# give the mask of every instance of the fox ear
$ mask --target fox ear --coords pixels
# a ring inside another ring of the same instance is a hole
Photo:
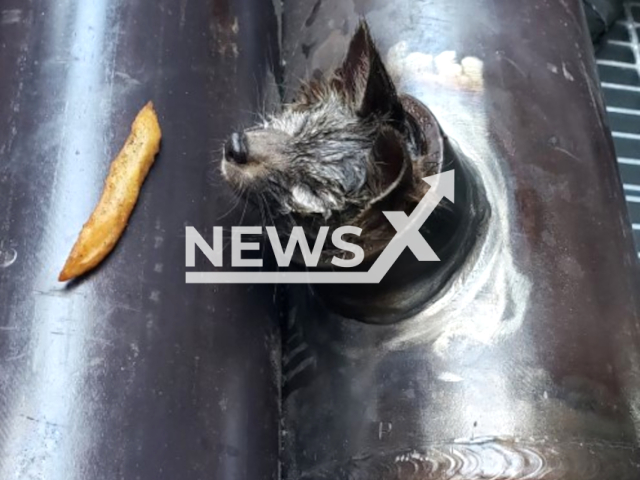
[[[370,186],[376,194],[376,202],[386,197],[400,185],[410,180],[413,174],[411,158],[406,149],[403,138],[393,129],[389,127],[384,127],[378,135],[375,141],[372,152],[372,159],[376,168],[376,172],[371,180]]]
[[[360,85],[366,77],[369,66],[370,50],[372,43],[372,39],[366,22],[362,21],[359,25],[349,45],[347,54],[342,66],[339,70],[339,74],[342,80],[348,95],[353,99],[357,96]]]
[[[400,125],[404,119],[404,111],[400,102],[394,85],[384,65],[365,21],[361,21],[350,43],[347,55],[339,72],[341,78],[348,96],[356,104],[358,115],[364,118],[372,116],[384,117]]]

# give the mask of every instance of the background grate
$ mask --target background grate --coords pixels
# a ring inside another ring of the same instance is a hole
[[[635,242],[640,258],[640,41],[640,2],[629,2],[624,5],[624,16],[614,24],[604,37],[596,53],[597,64],[609,119],[618,159],[619,167],[632,224]]]

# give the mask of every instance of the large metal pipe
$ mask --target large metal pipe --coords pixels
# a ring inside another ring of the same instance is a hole
[[[242,207],[218,221],[233,205],[216,170],[221,141],[236,124],[246,122],[262,104],[259,94],[271,63],[278,63],[277,22],[271,3],[255,1],[143,1],[99,0],[30,1],[10,0],[2,3],[0,34],[0,391],[0,476],[3,480],[226,479],[277,479],[278,471],[279,340],[272,291],[266,288],[184,285],[184,225],[193,225],[205,232],[215,224],[236,225]],[[104,265],[92,275],[65,288],[55,280],[75,238],[99,196],[109,163],[124,141],[137,110],[153,99],[165,134],[162,147],[123,239]]]
[[[384,325],[365,324],[326,298],[298,292],[292,298],[284,371],[284,466],[286,479],[508,479],[631,480],[640,477],[640,455],[636,436],[639,356],[636,259],[612,145],[606,124],[581,1],[515,2],[508,0],[344,1],[340,0],[285,1],[283,43],[287,92],[316,69],[325,71],[338,64],[360,17],[365,16],[400,89],[425,103],[476,171],[492,213],[487,228],[464,263],[419,312],[402,321]]]
[[[269,64],[277,64],[277,21],[270,2],[205,1],[161,2],[4,2],[2,6],[0,108],[0,477],[4,479],[278,479],[279,344],[275,323],[278,308],[269,289],[184,285],[184,222],[205,229],[214,224],[234,225],[241,211],[219,220],[231,206],[209,157],[225,135],[259,108]],[[359,15],[366,16],[401,89],[425,102],[474,170],[492,212],[488,226],[457,274],[432,291],[431,304],[411,319],[379,326],[349,318],[320,297],[294,294],[286,337],[283,464],[288,479],[565,478],[571,480],[637,479],[639,462],[634,405],[638,405],[638,317],[634,300],[636,259],[578,0],[530,3],[478,0],[410,2],[307,0],[285,2],[282,37],[287,91],[314,69],[326,70],[341,58]],[[104,174],[138,107],[154,99],[165,134],[163,146],[122,244],[98,272],[66,289],[54,281],[79,228],[97,199]],[[458,52],[458,67],[444,51]]]

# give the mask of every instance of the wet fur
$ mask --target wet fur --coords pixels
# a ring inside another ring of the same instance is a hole
[[[420,179],[438,171],[439,166],[426,161],[428,148],[406,112],[376,48],[365,23],[361,23],[351,42],[347,56],[341,68],[324,78],[317,78],[302,86],[297,100],[266,119],[263,124],[244,131],[250,161],[240,166],[226,159],[222,163],[222,172],[228,183],[239,193],[261,204],[272,216],[281,232],[290,232],[293,225],[303,226],[308,238],[312,238],[320,226],[327,225],[332,229],[351,224],[363,229],[361,236],[350,240],[363,246],[370,257],[384,248],[395,232],[381,212],[385,210],[403,210],[409,213],[429,187]],[[323,253],[327,259],[335,253],[327,249]]]

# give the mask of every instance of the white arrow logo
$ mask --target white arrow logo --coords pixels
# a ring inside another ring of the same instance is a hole
[[[262,284],[282,283],[291,284],[315,283],[332,284],[375,284],[381,281],[405,248],[409,248],[419,261],[439,261],[438,257],[419,231],[421,227],[445,197],[454,203],[455,183],[455,175],[453,170],[424,178],[431,187],[409,217],[403,212],[383,212],[397,232],[368,272],[351,272],[347,271],[331,272],[186,272],[186,283],[209,283]]]

